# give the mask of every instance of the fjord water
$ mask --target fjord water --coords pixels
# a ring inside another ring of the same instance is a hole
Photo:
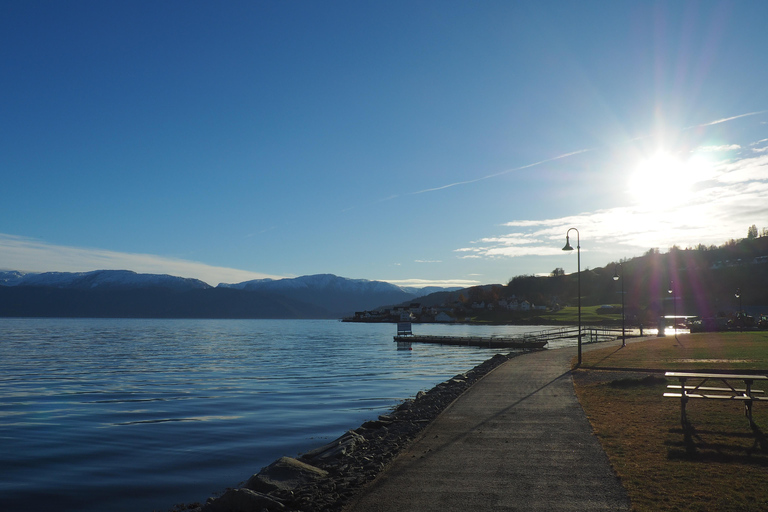
[[[177,503],[199,501],[241,482],[282,455],[293,456],[328,442],[404,400],[492,357],[495,352],[480,348],[414,344],[413,350],[398,350],[392,339],[396,327],[391,324],[362,324],[320,320],[0,319],[0,511],[133,511],[167,510]],[[528,332],[536,328],[504,326],[497,327],[416,325],[420,334],[480,335],[485,336]]]

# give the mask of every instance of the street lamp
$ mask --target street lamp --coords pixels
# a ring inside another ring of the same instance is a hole
[[[572,251],[573,249],[569,242],[569,234],[571,230],[576,231],[577,235],[577,278],[578,310],[578,344],[577,342],[578,350],[578,366],[581,366],[582,360],[582,346],[581,323],[581,315],[580,272],[580,235],[578,229],[574,228],[567,229],[566,238],[566,243],[562,250],[565,251]]]
[[[674,295],[673,294],[673,283],[671,280],[670,283],[668,292],[671,296],[672,294],[673,306],[674,315],[673,322],[673,328],[676,342],[677,340],[678,342],[677,333],[677,328],[676,324],[677,320],[676,309],[676,299]]]
[[[624,294],[624,288],[623,284],[624,280],[621,279],[621,287],[622,309],[622,347],[626,347],[625,328],[625,317]],[[620,263],[615,266],[615,273],[612,280],[616,281],[620,280],[620,277],[618,273],[618,267],[622,267],[622,275],[623,273],[623,267],[621,263]]]
[[[739,310],[737,313],[737,323],[739,327],[740,331],[741,329],[743,324],[742,305],[742,301],[741,297],[740,288],[737,288],[735,295],[736,298],[739,299]]]

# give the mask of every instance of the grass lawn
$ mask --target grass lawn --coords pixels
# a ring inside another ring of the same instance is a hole
[[[584,351],[582,368],[574,372],[577,395],[610,461],[629,493],[634,511],[768,511],[768,443],[763,432],[768,432],[768,402],[756,402],[753,407],[754,431],[744,416],[741,402],[721,400],[689,400],[687,407],[688,419],[692,428],[687,436],[680,423],[680,399],[662,397],[667,383],[678,383],[664,379],[663,373],[594,370],[589,368],[684,370],[699,371],[712,369],[745,370],[764,370],[768,375],[768,332],[745,333],[704,333],[652,339],[629,344],[624,348],[612,348]],[[768,386],[754,385],[768,395]]]
[[[527,323],[533,325],[545,324],[549,323],[557,325],[576,325],[578,321],[578,308],[574,306],[563,308],[556,312],[544,312],[536,310],[525,312],[512,312],[504,310],[478,310],[468,319],[479,324],[488,324]],[[619,309],[617,312],[605,313],[599,310],[600,306],[584,306],[581,310],[581,316],[583,324],[604,324],[621,325],[621,314]]]
[[[621,324],[621,316],[620,309],[618,312],[604,313],[599,310],[600,306],[585,306],[581,308],[581,321],[588,324],[597,324],[607,322]],[[550,312],[539,315],[542,320],[549,321],[553,321],[561,323],[576,324],[578,321],[578,308],[574,306],[570,307],[566,307],[554,313]]]

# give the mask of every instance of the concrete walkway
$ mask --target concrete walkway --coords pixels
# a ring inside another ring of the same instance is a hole
[[[630,510],[626,492],[611,470],[606,456],[598,442],[575,395],[569,368],[577,349],[570,348],[526,354],[510,360],[476,383],[447,409],[354,500],[345,508],[345,512],[414,511],[494,511],[498,510],[551,511]]]

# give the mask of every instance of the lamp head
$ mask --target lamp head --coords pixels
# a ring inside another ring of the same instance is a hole
[[[573,249],[569,242],[569,236],[567,235],[566,239],[566,243],[562,250],[565,251],[572,251]]]
[[[615,281],[618,281],[620,277],[617,272],[616,272],[613,277],[614,282]]]
[[[737,289],[735,295],[736,298],[739,298],[740,296],[740,289]]]

